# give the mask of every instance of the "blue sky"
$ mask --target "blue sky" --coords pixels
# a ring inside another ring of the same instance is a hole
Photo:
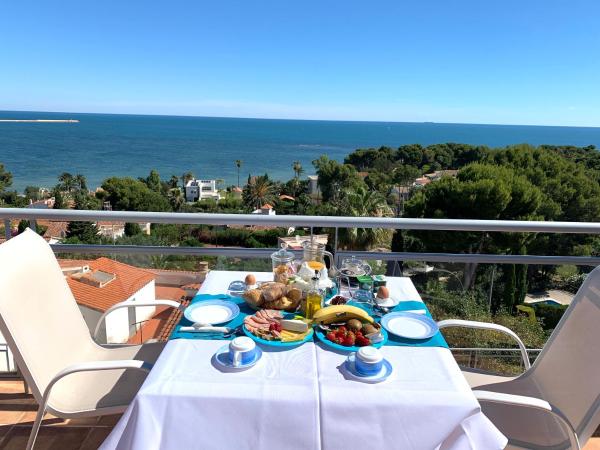
[[[44,1],[5,1],[0,16],[0,109],[286,118],[600,126],[600,2],[595,0],[459,1],[355,1],[351,0],[255,1],[69,1]]]

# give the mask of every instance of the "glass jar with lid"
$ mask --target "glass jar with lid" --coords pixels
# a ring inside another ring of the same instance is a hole
[[[274,281],[286,284],[290,276],[296,273],[295,263],[294,265],[295,256],[292,252],[288,251],[286,244],[282,244],[281,249],[271,254],[273,275]]]

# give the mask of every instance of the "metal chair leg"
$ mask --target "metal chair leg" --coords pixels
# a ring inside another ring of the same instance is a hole
[[[29,437],[27,445],[26,450],[33,450],[34,445],[40,428],[43,417],[45,413],[45,405],[40,405]]]

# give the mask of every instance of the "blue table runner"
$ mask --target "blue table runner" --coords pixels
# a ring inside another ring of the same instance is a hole
[[[234,319],[218,326],[235,328],[243,324],[245,316],[254,314],[256,311],[249,307],[242,298],[223,294],[216,295],[200,294],[193,298],[190,304],[207,300],[213,300],[215,299],[231,301],[237,304],[240,309],[240,314]],[[421,340],[407,339],[398,337],[389,333],[388,341],[385,345],[394,346],[435,347],[441,347],[448,348],[448,345],[439,330],[434,336],[428,339]],[[182,332],[179,328],[194,325],[183,316],[180,321],[176,326],[168,339],[182,339],[217,340],[230,340],[234,337],[227,338],[223,338],[222,333]],[[425,304],[420,301],[401,301],[398,305],[390,310],[390,312],[416,310],[425,310],[426,316],[432,317]],[[360,307],[370,314],[372,313],[372,309],[369,305],[350,302],[350,304]]]

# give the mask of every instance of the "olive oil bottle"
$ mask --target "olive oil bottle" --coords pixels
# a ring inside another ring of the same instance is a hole
[[[312,278],[312,284],[310,289],[307,294],[306,299],[306,304],[305,315],[307,319],[313,319],[315,312],[322,308],[323,304],[323,296],[321,292],[318,287],[318,271],[315,271],[315,277]]]

